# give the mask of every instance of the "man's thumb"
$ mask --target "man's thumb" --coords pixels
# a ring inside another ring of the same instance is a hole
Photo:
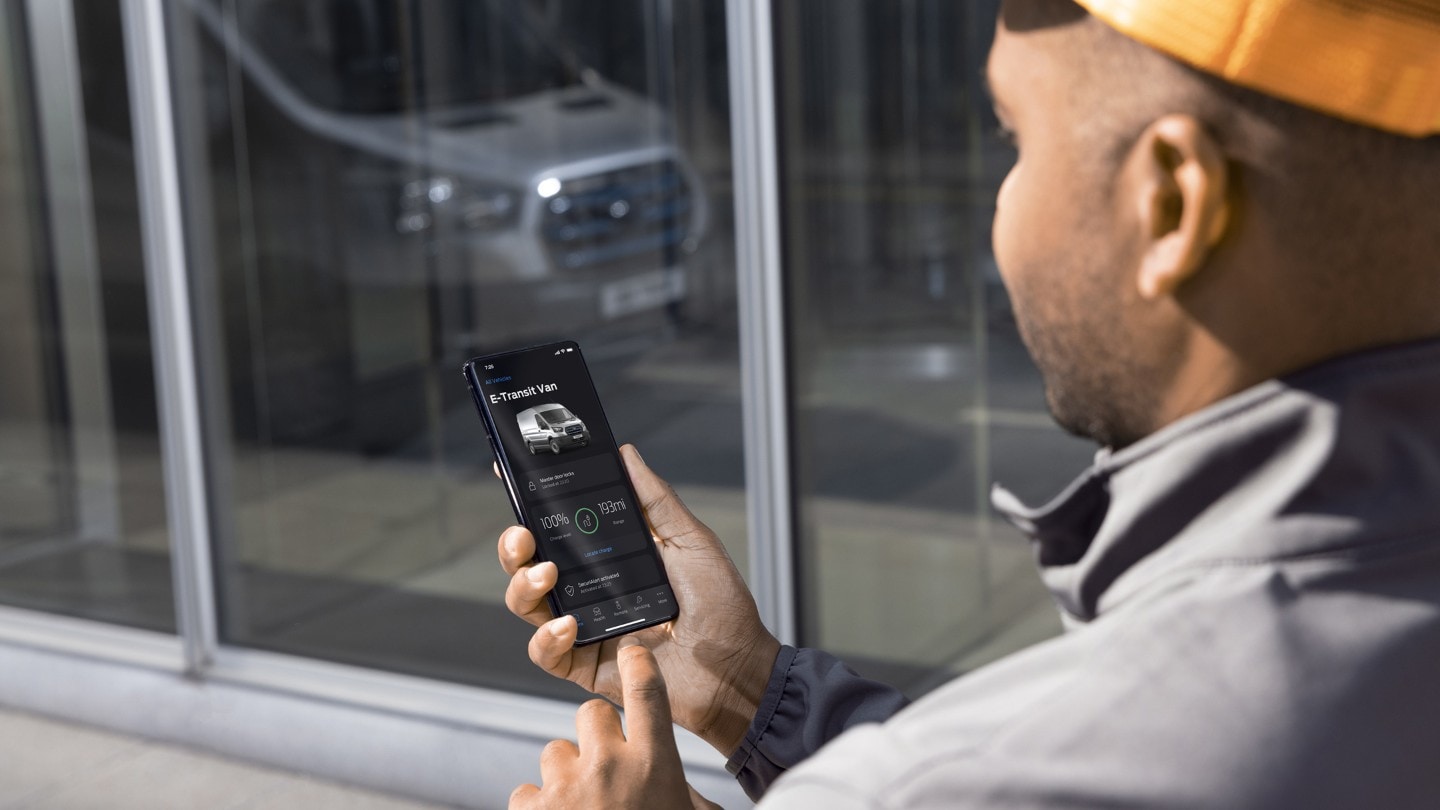
[[[659,538],[666,539],[688,535],[702,526],[678,497],[671,486],[650,469],[633,445],[625,444],[621,449],[621,454],[652,531]]]

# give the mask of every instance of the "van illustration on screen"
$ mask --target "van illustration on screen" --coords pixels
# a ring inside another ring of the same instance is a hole
[[[584,423],[561,404],[550,403],[529,408],[517,414],[517,424],[529,452],[533,455],[542,449],[557,455],[565,450],[587,446],[590,440],[590,434]]]

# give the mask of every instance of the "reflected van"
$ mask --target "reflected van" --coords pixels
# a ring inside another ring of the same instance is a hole
[[[185,123],[207,132],[205,147],[214,157],[244,152],[232,175],[211,178],[217,194],[231,190],[244,215],[214,228],[231,260],[221,268],[227,331],[238,337],[263,336],[257,350],[276,353],[257,366],[237,339],[231,366],[240,386],[250,368],[265,368],[269,415],[288,442],[326,441],[348,429],[365,448],[391,448],[422,434],[426,409],[412,393],[424,389],[430,357],[456,364],[488,347],[608,330],[617,333],[669,323],[709,291],[694,280],[711,214],[701,178],[676,142],[674,116],[653,99],[608,79],[583,63],[526,0],[346,0],[339,2],[180,0],[194,14],[199,72],[209,104]]]

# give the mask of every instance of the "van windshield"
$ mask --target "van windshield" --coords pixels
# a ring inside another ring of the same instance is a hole
[[[570,420],[575,417],[566,408],[554,408],[540,413],[540,416],[548,423],[553,424]]]
[[[247,46],[258,50],[272,68],[312,103],[335,111],[358,114],[383,114],[415,109],[435,110],[464,105],[492,103],[580,83],[579,73],[525,20],[526,7],[509,0],[254,0],[238,4],[241,35]]]

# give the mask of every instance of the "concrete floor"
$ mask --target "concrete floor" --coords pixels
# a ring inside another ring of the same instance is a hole
[[[160,743],[0,708],[0,810],[89,810],[162,810],[169,808],[224,810],[297,809],[314,810],[423,810],[441,806],[413,801]]]

